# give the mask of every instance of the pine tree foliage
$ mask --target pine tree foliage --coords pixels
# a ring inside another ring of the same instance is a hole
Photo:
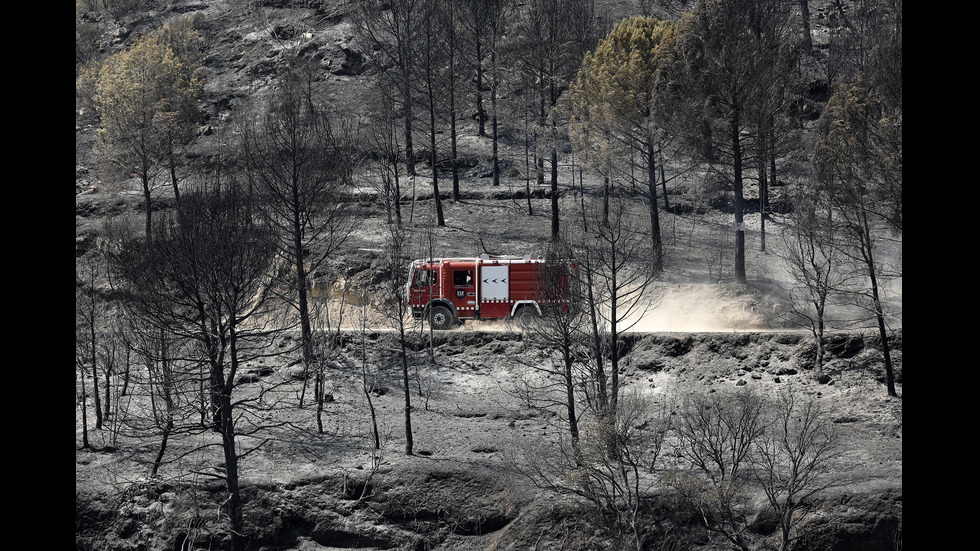
[[[99,135],[102,151],[121,164],[125,163],[133,168],[139,168],[138,161],[143,155],[150,152],[155,140],[169,129],[156,123],[167,115],[180,115],[181,120],[189,120],[197,112],[204,81],[199,67],[189,63],[175,50],[170,33],[164,32],[149,36],[138,42],[130,49],[109,57],[95,75],[94,99],[101,121]],[[188,31],[184,40],[196,40],[196,33]]]

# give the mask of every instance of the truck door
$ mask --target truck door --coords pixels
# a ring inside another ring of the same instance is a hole
[[[457,317],[463,319],[470,319],[474,317],[476,306],[476,276],[474,263],[463,263],[452,267],[451,279],[452,287],[450,297],[457,310]]]
[[[423,307],[427,305],[432,298],[432,294],[438,294],[438,282],[435,277],[436,273],[427,266],[421,266],[413,271],[414,277],[410,284],[410,303],[416,307]]]

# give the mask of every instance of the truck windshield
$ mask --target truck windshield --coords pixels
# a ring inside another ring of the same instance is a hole
[[[430,285],[430,270],[416,270],[415,274],[414,287],[424,287]]]

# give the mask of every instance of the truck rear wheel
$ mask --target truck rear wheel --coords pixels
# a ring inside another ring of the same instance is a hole
[[[523,330],[528,329],[530,326],[538,316],[536,310],[532,307],[525,306],[517,311],[514,316],[514,322],[517,327]]]
[[[431,307],[429,315],[429,322],[432,328],[436,330],[447,330],[452,328],[456,322],[455,318],[450,309],[441,305]]]

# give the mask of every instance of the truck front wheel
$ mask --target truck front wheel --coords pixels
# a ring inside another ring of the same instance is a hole
[[[438,305],[430,308],[429,320],[431,327],[436,330],[447,330],[452,328],[455,324],[456,320],[450,309],[444,306]]]

